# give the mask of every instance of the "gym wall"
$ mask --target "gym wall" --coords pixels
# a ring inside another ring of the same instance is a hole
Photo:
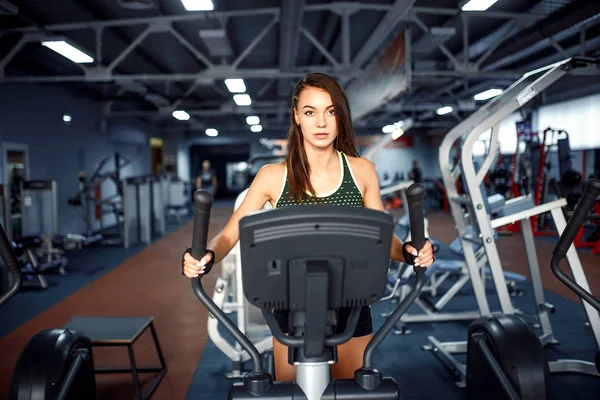
[[[582,172],[583,168],[583,155],[585,151],[585,170],[586,178],[595,171],[595,149],[600,149],[600,95],[596,94],[566,101],[543,105],[532,113],[532,126],[534,130],[541,133],[548,127],[559,130],[568,131],[571,150],[571,165],[576,170]],[[518,112],[506,117],[500,124],[499,131],[499,145],[502,155],[510,156],[514,154],[517,145],[516,122],[523,119]],[[548,156],[548,160],[552,165],[549,176],[559,180],[558,155],[554,147]],[[475,148],[474,153],[478,156],[482,156],[486,149],[489,133],[485,133],[480,138],[481,142]],[[552,138],[547,137],[548,144]]]
[[[82,166],[88,176],[92,174],[97,164],[103,157],[112,156],[118,151],[133,161],[122,173],[122,177],[150,173],[151,157],[149,138],[152,134],[151,127],[129,121],[120,121],[116,124],[108,123],[105,130],[100,129],[100,119],[101,103],[84,97],[77,97],[60,88],[27,84],[21,85],[4,83],[0,92],[0,141],[4,144],[8,142],[27,145],[29,158],[29,179],[52,179],[57,182],[58,220],[60,233],[84,233],[84,225],[81,210],[68,205],[67,200],[78,192],[78,174]],[[73,118],[69,124],[65,124],[62,117],[66,112]],[[108,183],[103,186],[103,190],[114,190],[114,185]],[[0,166],[4,165],[2,152],[0,152]],[[0,175],[4,181],[4,170]],[[109,218],[105,223],[111,223]]]
[[[412,164],[413,160],[417,160],[423,174],[423,178],[436,178],[441,176],[438,159],[438,148],[429,146],[426,142],[416,136],[413,141],[413,146],[406,148],[385,148],[380,151],[374,162],[376,169],[381,180],[385,171],[392,179],[397,172],[404,175],[405,179],[408,179],[408,174],[413,168]]]

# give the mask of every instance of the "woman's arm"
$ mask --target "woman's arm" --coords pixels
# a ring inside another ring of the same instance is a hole
[[[357,159],[361,165],[358,170],[364,183],[363,188],[363,201],[365,207],[381,211],[385,211],[381,198],[379,182],[377,174],[373,164],[369,160],[363,159]],[[426,241],[425,245],[421,251],[415,263],[416,266],[428,267],[433,261],[433,250],[430,241]],[[405,261],[402,249],[403,243],[399,238],[393,235],[390,256],[392,260],[403,262]],[[413,247],[408,245],[406,250],[417,257],[417,250]]]
[[[265,205],[270,199],[269,182],[278,181],[274,177],[276,165],[267,165],[259,170],[258,174],[251,184],[246,196],[238,208],[232,215],[223,230],[210,241],[207,248],[213,250],[215,254],[214,264],[220,262],[231,250],[239,240],[239,221],[245,216],[249,214],[263,209]]]
[[[251,213],[261,210],[270,199],[270,189],[269,182],[278,181],[282,179],[276,179],[277,169],[277,165],[267,165],[260,170],[251,185],[245,198],[237,210],[235,210],[225,227],[207,245],[207,249],[212,250],[215,256],[213,262],[215,264],[221,261],[232,249],[239,240],[239,221],[245,216]],[[188,252],[184,256],[184,271],[185,275],[191,278],[203,272],[205,266],[211,259],[210,253],[206,255],[200,260],[196,260]]]

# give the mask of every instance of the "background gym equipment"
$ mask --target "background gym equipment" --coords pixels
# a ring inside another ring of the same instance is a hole
[[[105,157],[100,161],[92,175],[88,178],[83,171],[79,173],[79,192],[67,201],[69,205],[82,208],[83,218],[85,222],[86,230],[85,234],[90,242],[100,242],[105,245],[123,245],[123,235],[122,231],[123,217],[123,191],[121,175],[123,168],[132,162],[119,153],[115,153],[114,156]],[[112,192],[108,196],[104,194],[110,186],[104,183],[111,181],[114,185]],[[108,215],[113,216],[109,220],[113,229],[108,229],[104,218]],[[107,171],[103,171],[112,159],[115,166]]]
[[[469,327],[469,340],[467,354],[467,399],[486,399],[499,400],[507,398],[512,399],[552,399],[551,380],[549,363],[541,343],[532,329],[517,315],[498,315],[480,318]],[[589,180],[586,185],[584,192],[574,212],[556,244],[551,262],[551,268],[556,277],[591,306],[600,312],[600,301],[591,294],[588,289],[581,286],[560,269],[560,260],[564,258],[572,245],[577,233],[600,194],[600,180]],[[600,372],[600,352],[597,352],[595,358],[596,369]]]
[[[133,245],[145,244],[149,244],[152,238],[151,225],[152,217],[151,198],[152,194],[149,180],[145,176],[127,178],[122,181],[123,223],[123,247],[127,248]]]
[[[21,230],[22,236],[53,236],[58,234],[56,181],[50,180],[36,180],[34,181],[21,181],[22,221]]]
[[[32,399],[47,400],[96,399],[96,388],[95,384],[92,349],[90,340],[74,331],[58,329],[48,329],[40,332],[33,337],[23,351],[14,370],[9,400],[23,400]],[[0,256],[12,277],[12,284],[8,291],[0,296],[0,307],[9,300],[19,291],[22,281],[20,270],[20,264],[6,235],[4,228],[0,225]]]
[[[162,178],[163,196],[165,207],[165,219],[178,222],[176,223],[181,225],[181,218],[190,215],[192,212],[192,183],[184,181],[177,177],[166,177]]]
[[[152,317],[73,317],[66,325],[60,328],[42,330],[31,338],[21,352],[12,376],[9,400],[65,400],[88,399],[93,400],[97,399],[95,373],[132,373],[136,397],[140,400],[149,399],[166,373],[166,364],[159,344]],[[20,289],[22,282],[19,262],[2,226],[0,226],[0,256],[12,277],[10,289],[0,294],[0,307],[10,300]],[[97,346],[127,346],[131,368],[95,369],[92,348]],[[160,363],[157,367],[137,368],[133,348],[134,343],[146,330],[151,333],[154,344]],[[156,376],[143,394],[138,373],[156,372]]]
[[[496,400],[551,400],[551,387],[549,367],[548,361],[542,344],[531,327],[517,315],[501,315],[480,318],[471,324],[468,332],[466,392],[469,400],[487,399]]]
[[[260,354],[248,339],[209,298],[202,288],[201,277],[192,280],[192,286],[196,295],[252,357],[254,368],[241,383],[234,384],[229,395],[229,399],[263,398],[316,400],[324,397],[334,399],[347,399],[375,397],[379,399],[399,399],[399,392],[396,382],[390,378],[384,378],[372,365],[374,351],[418,294],[424,284],[424,269],[417,267],[414,289],[374,335],[365,352],[363,367],[355,372],[355,379],[330,381],[329,362],[337,360],[336,347],[350,339],[358,321],[360,307],[377,302],[384,293],[393,227],[392,216],[365,208],[307,206],[300,208],[286,208],[250,215],[240,220],[240,243],[242,255],[242,266],[247,272],[243,287],[247,299],[262,309],[266,321],[278,340],[290,347],[290,362],[296,362],[297,382],[274,382],[271,374],[265,372]],[[212,197],[207,192],[197,191],[195,195],[195,213],[192,255],[199,259],[205,254],[208,226]],[[415,247],[421,248],[425,242],[423,223],[423,185],[413,185],[407,191],[410,213],[412,241]],[[284,337],[271,309],[292,309],[293,334]],[[342,306],[353,307],[344,333],[333,336],[333,330],[337,324],[335,310]],[[339,257],[322,256],[321,251],[326,247],[329,254],[339,254]],[[297,235],[302,235],[302,241],[298,241]],[[370,254],[368,259],[363,258],[365,253]],[[293,289],[305,286],[306,290]]]
[[[566,203],[565,198],[535,206],[531,196],[524,196],[506,201],[505,205],[493,220],[485,204],[481,188],[483,180],[492,163],[498,144],[498,128],[501,121],[526,104],[539,93],[573,69],[583,68],[598,61],[592,59],[572,58],[526,74],[518,81],[493,100],[456,126],[445,137],[440,148],[439,161],[454,220],[463,251],[481,316],[489,316],[491,312],[477,264],[477,260],[472,244],[482,246],[485,252],[500,304],[501,312],[506,315],[516,314],[507,287],[495,240],[495,229],[520,221],[535,302],[537,321],[542,331],[540,339],[544,345],[557,343],[552,331],[549,314],[554,309],[545,302],[530,218],[550,211],[558,233],[562,232],[566,223],[562,210]],[[460,386],[464,385],[467,372],[465,365],[457,361],[451,353],[466,353],[466,342],[440,342],[430,335],[428,348],[447,366],[452,370]],[[552,372],[577,372],[594,375],[598,372],[583,360],[560,360],[549,363]],[[481,167],[477,168],[473,160],[473,148],[480,135],[491,130],[490,150]],[[587,282],[577,255],[574,251],[567,254],[570,265],[579,284],[587,287]],[[585,305],[590,326],[598,344],[600,344],[600,316],[589,305]],[[457,142],[461,144],[460,163],[451,169],[452,151]],[[457,193],[456,181],[461,178],[467,195],[462,196]],[[467,215],[471,218],[474,235],[469,235]]]

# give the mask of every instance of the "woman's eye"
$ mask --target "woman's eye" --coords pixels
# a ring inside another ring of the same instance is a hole
[[[305,115],[312,115],[312,111],[307,111],[306,110]]]
[[[328,111],[329,115],[335,115],[335,111],[334,110],[330,110]]]

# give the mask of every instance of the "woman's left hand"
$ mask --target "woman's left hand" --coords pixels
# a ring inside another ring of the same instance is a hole
[[[409,244],[406,245],[406,251],[413,255],[418,255],[415,260],[414,266],[423,267],[427,267],[432,264],[435,260],[432,243],[427,239],[423,248],[417,254],[417,250]]]

